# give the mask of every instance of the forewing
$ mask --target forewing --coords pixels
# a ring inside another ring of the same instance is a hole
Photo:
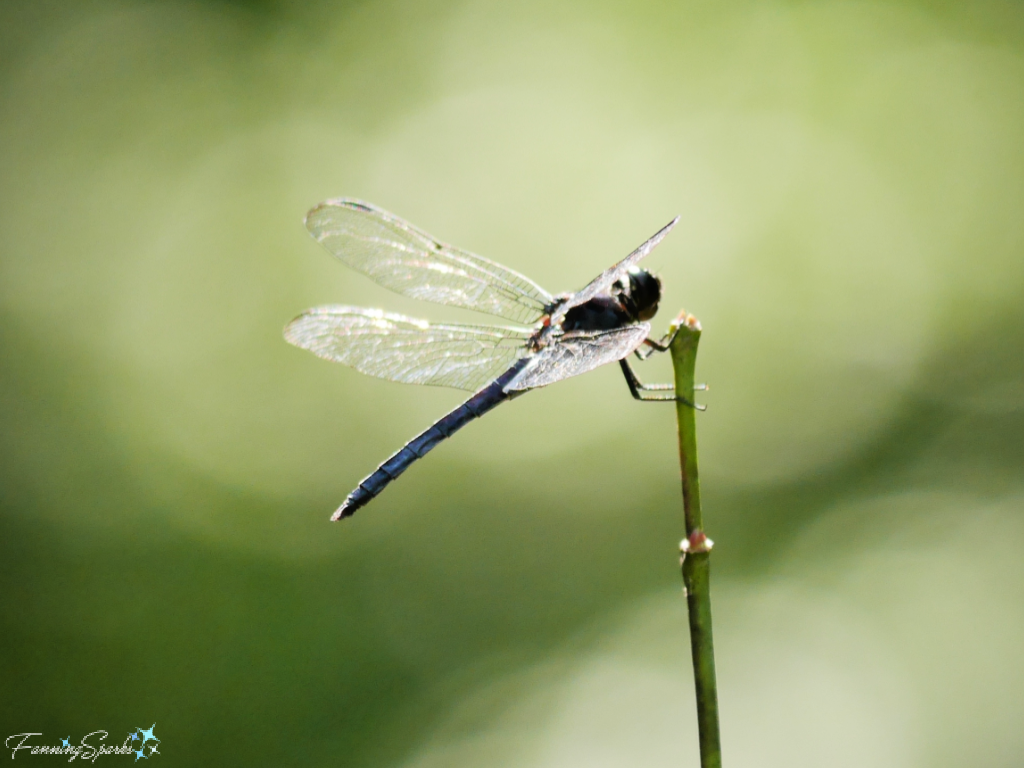
[[[453,324],[436,324],[382,311],[348,306],[334,305],[310,309],[289,323],[284,330],[285,339],[291,344],[308,350],[322,358],[343,363],[365,374],[403,383],[445,386],[475,391],[495,378],[528,352],[527,343],[531,335],[529,329]]]
[[[602,365],[622,359],[637,349],[649,335],[650,327],[649,323],[640,323],[611,330],[572,332],[567,333],[535,355],[521,372],[505,387],[506,391],[526,390],[543,386],[590,371]]]
[[[561,321],[567,311],[573,307],[584,304],[599,295],[605,294],[615,281],[625,276],[629,269],[637,264],[653,250],[667,234],[680,221],[678,216],[625,258],[604,272],[575,294],[564,304],[559,309],[551,318],[552,325]]]
[[[526,277],[501,265],[439,241],[401,218],[365,202],[345,199],[324,202],[310,211],[304,222],[313,237],[344,263],[368,276],[383,287],[413,298],[480,311],[522,323],[532,323],[541,317],[552,300],[551,295]]]

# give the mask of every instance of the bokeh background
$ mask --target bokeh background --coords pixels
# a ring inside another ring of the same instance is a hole
[[[6,0],[0,7],[0,666],[1,735],[41,730],[45,744],[106,728],[113,737],[153,722],[170,765],[553,766],[697,765],[696,726],[676,550],[682,527],[672,409],[634,403],[613,367],[519,398],[461,432],[350,521],[329,525],[328,514],[375,464],[460,400],[462,393],[374,381],[286,345],[280,328],[305,307],[332,302],[379,306],[433,319],[485,319],[391,295],[334,261],[302,229],[305,210],[331,196],[367,198],[444,239],[513,266],[554,292],[578,288],[679,213],[682,222],[648,260],[667,288],[658,330],[684,307],[704,324],[697,378],[711,383],[698,424],[707,529],[716,542],[713,579],[724,755],[729,766],[1016,766],[1024,764],[1024,11],[1018,2],[439,2],[191,2]],[[667,360],[643,365],[646,380],[668,379]]]

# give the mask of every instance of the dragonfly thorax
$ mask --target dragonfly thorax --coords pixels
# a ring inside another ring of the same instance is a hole
[[[646,321],[653,317],[657,310],[661,291],[660,280],[649,272],[637,269],[628,274],[628,288],[622,280],[614,284],[610,295],[598,296],[580,305],[573,307],[566,313],[561,325],[562,331],[595,331],[610,330],[634,323]]]
[[[631,323],[632,319],[629,312],[617,297],[607,295],[596,297],[580,305],[571,308],[565,315],[561,324],[562,330],[567,332],[576,331],[598,331],[611,330]]]

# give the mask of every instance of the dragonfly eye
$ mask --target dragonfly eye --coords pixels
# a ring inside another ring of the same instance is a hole
[[[635,308],[637,319],[643,321],[650,320],[656,314],[661,295],[661,286],[660,279],[646,270],[638,269],[630,271],[628,276],[630,285],[629,290],[631,302]]]

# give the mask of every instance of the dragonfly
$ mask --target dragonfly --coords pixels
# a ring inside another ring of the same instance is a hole
[[[330,518],[335,521],[351,516],[379,494],[407,468],[461,428],[501,404],[524,393],[618,361],[632,397],[642,401],[677,401],[672,384],[643,384],[626,359],[635,354],[641,361],[671,344],[672,331],[660,340],[650,338],[651,324],[661,297],[661,279],[638,265],[679,221],[678,215],[630,254],[574,293],[552,295],[524,275],[492,261],[443,242],[392,213],[357,199],[335,199],[319,204],[306,215],[305,224],[311,235],[339,260],[387,289],[412,298],[491,314],[518,325],[479,325],[429,322],[376,309],[342,305],[319,306],[303,312],[284,328],[284,339],[327,360],[343,363],[365,374],[396,382],[453,387],[475,394],[404,445],[357,485]]]

